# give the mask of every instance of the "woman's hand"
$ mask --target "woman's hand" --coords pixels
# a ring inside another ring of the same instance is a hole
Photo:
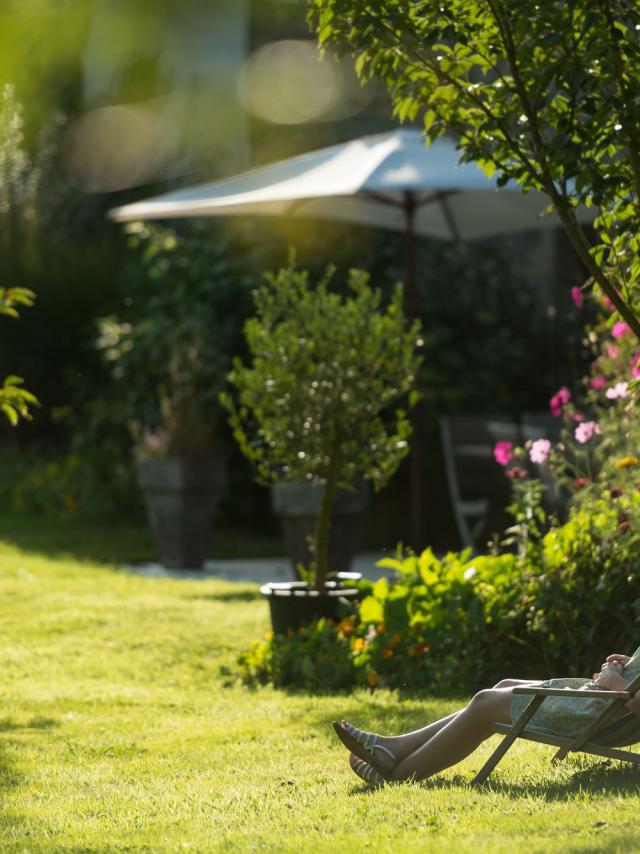
[[[608,661],[603,664],[600,674],[594,674],[594,680],[598,685],[598,687],[605,690],[618,691],[626,690],[626,683],[621,673],[622,669],[622,664],[617,661]]]
[[[618,663],[625,667],[630,660],[630,656],[625,655],[621,654],[613,654],[608,656],[606,660],[603,664],[603,668],[606,664],[613,663]]]

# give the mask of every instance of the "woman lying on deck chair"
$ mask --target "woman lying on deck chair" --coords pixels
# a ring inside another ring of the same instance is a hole
[[[533,686],[613,691],[624,691],[629,683],[640,674],[640,648],[631,656],[612,654],[605,660],[599,673],[594,674],[592,680],[569,678],[541,681],[505,679],[490,689],[482,690],[473,697],[465,708],[413,732],[398,736],[383,736],[361,730],[344,721],[333,724],[337,735],[351,753],[349,761],[353,771],[368,785],[377,786],[384,783],[426,779],[464,759],[492,734],[491,725],[497,723],[510,724],[517,719],[533,697],[528,693],[513,693],[513,687]],[[552,696],[546,698],[527,724],[527,729],[569,737],[576,735],[602,712],[606,700]],[[625,705],[626,709],[640,716],[640,690]]]

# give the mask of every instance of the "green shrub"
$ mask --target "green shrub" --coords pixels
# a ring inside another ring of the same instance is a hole
[[[351,651],[349,639],[351,633],[346,627],[352,624],[347,620],[335,625],[331,620],[321,619],[286,636],[269,634],[263,639],[255,642],[239,658],[239,664],[245,681],[271,682],[277,686],[294,686],[307,689],[333,691],[351,687],[356,679],[356,670]]]
[[[414,690],[427,689],[453,694],[480,683],[497,669],[507,647],[519,648],[513,634],[514,624],[523,618],[515,606],[518,593],[516,558],[511,555],[470,558],[470,553],[449,554],[440,561],[427,549],[422,555],[381,562],[397,572],[392,582],[383,577],[374,584],[362,582],[366,595],[351,618],[347,617],[336,625],[322,620],[289,637],[271,636],[256,643],[238,660],[243,678],[316,689],[349,687],[357,684]]]
[[[87,444],[76,443],[71,448],[56,452],[40,447],[19,450],[13,445],[0,452],[0,469],[3,475],[0,481],[0,500],[4,508],[12,512],[29,513],[51,517],[79,517],[87,519],[111,519],[125,516],[143,518],[141,502],[128,458],[123,458],[116,443],[104,442],[92,448]]]
[[[634,649],[640,644],[640,568],[638,564],[640,549],[640,534],[620,529],[617,509],[604,502],[573,514],[565,525],[551,529],[543,539],[539,567],[532,567],[526,581],[524,608],[526,615],[526,633],[533,659],[539,662],[539,672],[569,676],[589,674],[603,654]]]
[[[566,524],[551,529],[539,540],[530,542],[524,558],[514,554],[472,556],[467,552],[436,558],[430,550],[398,560],[385,559],[380,564],[394,570],[394,578],[362,583],[367,594],[351,617],[336,625],[322,621],[291,637],[270,637],[254,645],[239,661],[242,677],[310,689],[341,688],[358,685],[459,694],[485,687],[505,677],[548,678],[555,676],[589,676],[607,653],[633,651],[640,642],[640,573],[637,559],[640,546],[640,535],[620,529],[616,510],[604,504],[590,512],[577,511]]]

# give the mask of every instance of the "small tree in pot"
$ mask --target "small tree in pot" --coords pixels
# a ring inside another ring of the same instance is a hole
[[[414,381],[418,367],[419,323],[407,327],[402,308],[402,288],[398,285],[385,309],[379,291],[369,286],[367,273],[354,270],[349,273],[350,295],[344,298],[329,289],[331,270],[315,288],[310,286],[308,273],[291,266],[270,275],[255,295],[257,315],[245,324],[245,335],[251,359],[249,366],[236,359],[229,378],[236,391],[235,399],[226,393],[221,397],[230,414],[230,422],[244,455],[256,466],[258,478],[262,483],[305,480],[317,483],[322,490],[314,534],[315,559],[310,575],[317,593],[325,592],[329,572],[328,545],[331,510],[337,489],[364,477],[378,490],[388,481],[407,452],[410,427],[405,408],[391,409],[391,404],[409,393],[410,404],[415,403]]]

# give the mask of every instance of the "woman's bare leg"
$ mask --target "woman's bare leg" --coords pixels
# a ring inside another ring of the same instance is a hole
[[[429,741],[456,718],[464,710],[460,710],[437,720],[418,730],[395,737],[379,737],[379,743],[391,750],[400,761],[408,757]],[[513,679],[504,679],[495,685],[494,689],[510,688],[519,685],[540,685],[540,681]]]
[[[423,780],[459,762],[475,750],[479,744],[492,734],[491,727],[492,722],[511,723],[511,697],[513,685],[481,691],[473,697],[465,709],[456,714],[425,743],[399,762],[389,778],[395,781]],[[520,680],[515,684],[523,684]]]

